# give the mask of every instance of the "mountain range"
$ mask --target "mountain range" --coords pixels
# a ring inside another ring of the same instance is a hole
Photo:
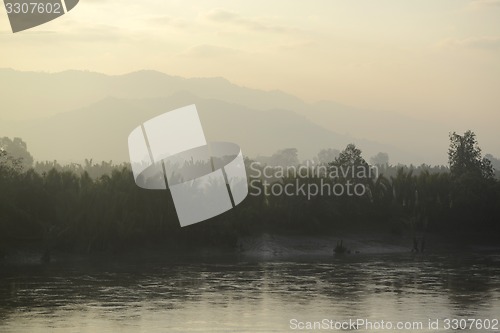
[[[445,163],[448,129],[441,124],[410,118],[397,113],[356,108],[329,101],[307,103],[294,96],[278,91],[264,91],[238,86],[222,78],[197,78],[187,79],[168,75],[154,71],[143,71],[114,76],[82,71],[69,71],[57,73],[23,72],[10,69],[0,69],[0,136],[21,137],[28,143],[29,150],[37,160],[80,161],[86,158],[118,162],[128,161],[127,138],[131,130],[146,120],[173,109],[191,104],[196,104],[202,120],[207,139],[211,141],[229,141],[239,143],[246,156],[269,155],[282,148],[298,148],[300,159],[309,159],[325,148],[343,149],[348,143],[355,143],[363,152],[366,159],[381,151],[389,154],[392,163]]]

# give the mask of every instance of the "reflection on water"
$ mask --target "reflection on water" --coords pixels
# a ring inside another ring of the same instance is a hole
[[[365,318],[373,320],[410,321],[450,318],[498,318],[500,313],[500,256],[484,256],[452,258],[435,256],[415,257],[408,255],[360,256],[292,262],[247,262],[240,260],[228,260],[181,263],[168,262],[140,263],[87,264],[74,267],[52,265],[26,268],[0,267],[0,332],[254,332],[290,332],[290,319],[295,318],[301,321],[312,321],[326,318],[340,320],[352,318]]]

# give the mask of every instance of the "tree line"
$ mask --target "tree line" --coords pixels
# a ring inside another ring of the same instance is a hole
[[[381,165],[378,175],[361,180],[367,191],[362,197],[340,196],[314,196],[307,200],[300,196],[268,195],[248,196],[240,206],[208,221],[180,229],[170,192],[144,190],[136,186],[130,168],[126,165],[114,166],[110,161],[95,165],[90,159],[83,165],[62,166],[55,162],[39,163],[28,169],[21,158],[13,158],[9,153],[9,147],[4,145],[0,151],[0,254],[27,243],[38,243],[48,257],[53,250],[82,253],[107,251],[121,252],[136,248],[152,248],[186,249],[203,247],[235,248],[239,237],[267,233],[322,235],[339,231],[406,233],[434,233],[448,239],[499,243],[500,221],[500,185],[491,161],[483,156],[473,132],[469,131],[462,135],[451,133],[447,167],[410,167]],[[369,166],[356,145],[349,145],[329,162],[323,163],[327,168]],[[320,176],[300,178],[288,176],[275,181],[281,182],[318,183],[322,181]],[[347,182],[352,180],[348,176],[335,182]],[[247,168],[254,160],[246,159]],[[17,146],[24,147],[22,141],[16,141]],[[265,186],[257,179],[257,186]]]

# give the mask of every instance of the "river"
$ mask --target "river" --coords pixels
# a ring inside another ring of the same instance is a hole
[[[255,260],[243,257],[225,258],[204,258],[152,260],[95,260],[43,265],[0,266],[0,333],[33,332],[220,332],[293,332],[314,324],[328,325],[362,319],[376,326],[383,320],[393,325],[423,322],[421,329],[414,325],[411,331],[430,332],[445,331],[445,320],[462,319],[498,320],[500,316],[500,255],[487,254],[469,255],[438,255],[416,256],[409,254],[392,254],[388,255],[354,255],[338,257],[314,257],[280,260]],[[359,331],[375,332],[394,331],[385,327],[372,328],[358,326]],[[439,328],[428,328],[429,321],[439,320]],[[500,328],[488,330],[473,328],[472,332],[494,331],[499,332]],[[334,326],[323,326],[323,331],[337,331]]]

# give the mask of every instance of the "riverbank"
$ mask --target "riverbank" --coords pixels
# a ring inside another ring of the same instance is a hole
[[[335,235],[319,236],[284,235],[264,233],[263,235],[239,237],[235,247],[200,246],[196,247],[171,247],[167,245],[151,248],[130,248],[123,251],[84,253],[71,253],[55,250],[51,252],[50,260],[44,260],[43,244],[33,243],[18,244],[5,252],[0,262],[10,265],[34,265],[50,263],[65,263],[92,260],[102,260],[139,261],[145,259],[187,260],[209,258],[230,258],[261,261],[318,258],[327,258],[337,256],[351,256],[397,254],[412,253],[413,238],[409,235],[400,235],[377,233],[354,234],[350,233],[339,233]],[[438,235],[430,234],[425,236],[425,247],[423,255],[437,253],[477,253],[481,252],[500,253],[500,246],[492,244],[471,243],[466,245],[462,242],[447,240]],[[346,251],[342,254],[335,254],[335,248],[341,242]]]

